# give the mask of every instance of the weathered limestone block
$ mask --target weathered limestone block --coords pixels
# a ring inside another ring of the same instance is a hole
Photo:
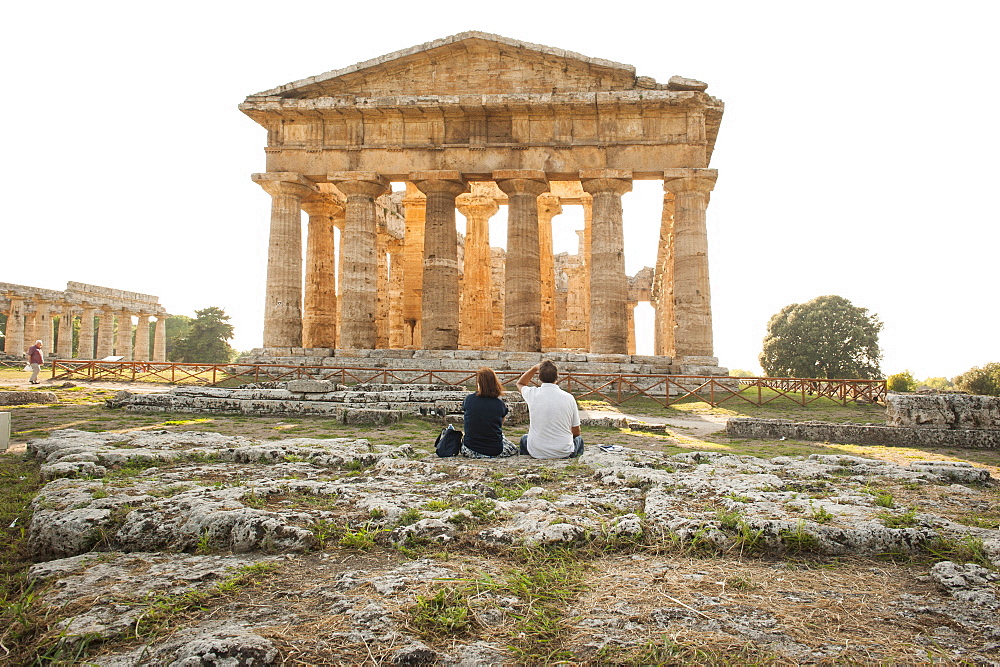
[[[988,449],[1000,449],[1000,429],[961,429],[883,426],[852,424],[836,424],[821,422],[793,422],[788,420],[744,418],[729,418],[726,427],[727,434],[731,437],[765,439],[785,438],[836,443],[914,447],[927,446],[949,446]]]
[[[40,391],[12,391],[0,390],[0,405],[21,405],[37,403],[43,403],[47,404],[60,402],[54,392]]]
[[[325,393],[335,391],[337,387],[335,383],[327,380],[294,380],[287,383],[286,388],[289,392],[309,394],[316,393]]]
[[[918,395],[889,393],[886,398],[887,410],[887,425],[920,428],[975,429],[1000,429],[1000,397],[979,396],[960,394],[942,394]]]

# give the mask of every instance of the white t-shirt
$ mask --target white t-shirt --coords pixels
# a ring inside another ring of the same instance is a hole
[[[528,406],[530,420],[527,445],[529,453],[532,457],[542,459],[555,459],[564,458],[575,452],[571,428],[580,426],[580,419],[575,399],[571,394],[562,390],[554,383],[542,383],[539,387],[527,386],[521,388],[521,392]]]

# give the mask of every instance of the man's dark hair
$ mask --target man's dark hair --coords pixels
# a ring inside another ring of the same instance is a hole
[[[557,368],[554,363],[548,360],[544,360],[540,365],[539,370],[539,378],[542,383],[555,383],[558,377],[558,373]]]

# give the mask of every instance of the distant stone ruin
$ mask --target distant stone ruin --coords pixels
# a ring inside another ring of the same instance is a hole
[[[49,358],[73,359],[73,323],[76,318],[80,319],[79,342],[75,359],[102,359],[109,356],[120,356],[127,360],[146,361],[166,361],[165,325],[169,316],[156,296],[69,281],[65,292],[8,283],[0,283],[0,310],[8,315],[4,341],[4,353],[22,359],[26,349],[40,339]],[[155,317],[153,349],[151,354],[149,342],[150,317]],[[58,329],[54,332],[53,317],[58,317]],[[133,317],[137,318],[133,342]],[[58,346],[53,350],[53,339],[58,339]]]
[[[781,438],[865,445],[962,447],[992,449],[1000,449],[1000,398],[949,393],[945,394],[917,395],[888,393],[887,398],[887,425],[827,423],[819,421],[797,422],[779,419],[733,418],[728,420],[726,428],[728,436],[736,438],[777,439]]]

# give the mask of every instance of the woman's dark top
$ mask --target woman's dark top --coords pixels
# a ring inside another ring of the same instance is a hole
[[[502,451],[502,442],[503,438],[502,427],[503,419],[508,413],[508,408],[504,402],[498,398],[481,397],[474,393],[467,395],[463,402],[464,422],[464,433],[463,444],[470,449],[488,456],[498,456]]]

